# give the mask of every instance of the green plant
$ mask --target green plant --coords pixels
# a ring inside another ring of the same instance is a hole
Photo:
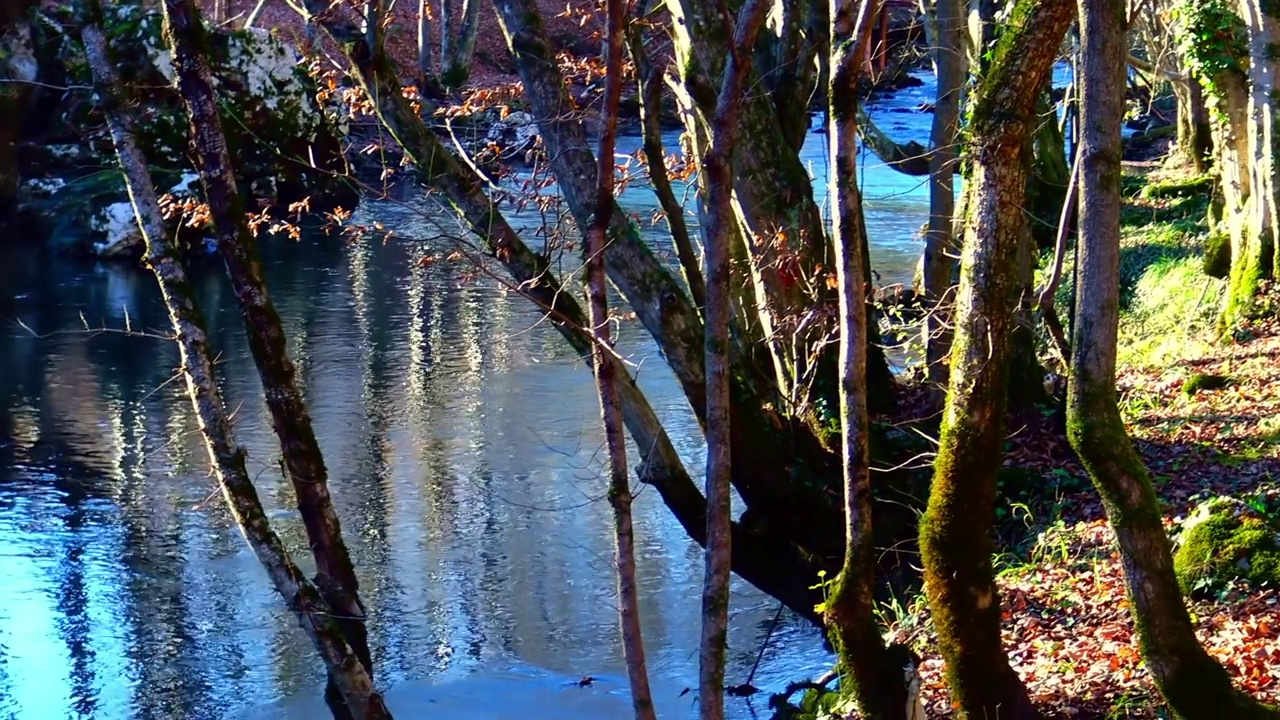
[[[1247,40],[1245,24],[1229,3],[1224,0],[1182,0],[1173,7],[1171,15],[1174,22],[1176,44],[1180,55],[1185,58],[1190,73],[1200,80],[1208,95],[1206,104],[1213,113],[1221,113],[1217,100],[1224,92],[1219,83],[1223,73],[1242,73],[1248,58]]]

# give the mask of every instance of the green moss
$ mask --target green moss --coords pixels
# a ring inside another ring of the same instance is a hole
[[[1233,383],[1232,379],[1225,376],[1217,375],[1211,375],[1196,373],[1191,376],[1183,385],[1183,391],[1187,396],[1192,396],[1203,390],[1215,390],[1224,388]]]
[[[1201,175],[1167,181],[1152,182],[1144,186],[1139,196],[1146,199],[1189,198],[1199,196],[1206,196],[1212,191],[1214,184],[1213,176]]]
[[[1207,590],[1236,579],[1244,579],[1255,585],[1265,584],[1271,587],[1280,586],[1280,544],[1276,526],[1243,502],[1228,498],[1216,498],[1201,504],[1185,525],[1174,560],[1180,587],[1188,594]]]
[[[1225,279],[1229,277],[1231,262],[1231,254],[1230,239],[1225,233],[1211,233],[1204,242],[1204,260],[1203,265],[1204,273],[1210,277],[1218,279]]]

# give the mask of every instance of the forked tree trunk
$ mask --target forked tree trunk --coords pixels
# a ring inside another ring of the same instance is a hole
[[[640,620],[634,537],[625,432],[616,375],[618,367],[609,356],[614,352],[610,337],[606,279],[603,259],[614,206],[614,157],[622,82],[623,31],[626,20],[623,0],[608,0],[606,7],[606,83],[602,117],[603,124],[598,155],[596,213],[587,231],[585,246],[590,326],[593,337],[592,356],[607,448],[610,480],[608,494],[614,517],[620,630],[628,673],[634,713],[637,720],[656,720],[647,672]]]
[[[742,8],[731,43],[711,129],[711,146],[702,163],[710,195],[703,232],[706,252],[707,295],[705,337],[707,417],[706,427],[707,465],[705,491],[708,503],[699,670],[699,704],[701,720],[724,720],[724,685],[731,563],[731,464],[732,460],[730,327],[732,298],[730,276],[734,145],[738,130],[738,113],[743,100],[743,82],[749,68],[749,54],[764,18],[765,0],[748,0]]]
[[[1149,475],[1126,432],[1118,408],[1115,380],[1119,303],[1120,186],[1125,78],[1125,0],[1080,0],[1082,116],[1080,204],[1089,210],[1080,214],[1078,292],[1090,300],[1077,305],[1068,396],[1068,436],[1099,491],[1119,544],[1133,618],[1147,667],[1177,716],[1188,719],[1280,717],[1233,688],[1227,672],[1203,650],[1197,639],[1174,572],[1171,550]]]
[[[334,609],[343,633],[370,676],[373,668],[367,637],[366,612],[358,593],[358,581],[329,492],[327,471],[296,376],[280,318],[267,294],[255,241],[246,224],[246,216],[222,128],[208,64],[208,46],[203,25],[193,0],[164,0],[165,37],[172,52],[176,83],[188,110],[197,166],[216,231],[218,248],[243,315],[246,332],[281,449],[285,474],[292,484],[316,564],[316,583]],[[332,676],[325,694],[336,716],[345,715],[336,677]],[[354,714],[359,708],[346,708]]]
[[[949,392],[942,424],[932,486],[920,537],[925,583],[954,704],[968,718],[1029,718],[1037,715],[1022,684],[1010,666],[1001,644],[1001,609],[991,561],[997,471],[1001,463],[1010,343],[1017,299],[1016,264],[1022,234],[1026,179],[1022,156],[1034,116],[1035,104],[1076,10],[1071,0],[1020,0],[1012,15],[1019,20],[1005,29],[978,87],[970,127],[973,164],[966,234],[964,239]]]
[[[468,79],[478,33],[480,16],[481,0],[462,0],[461,12],[456,23],[456,35],[451,36],[447,54],[444,58],[441,70],[441,81],[448,87],[459,87]]]
[[[271,528],[247,471],[244,451],[233,438],[228,412],[221,398],[204,323],[176,249],[167,242],[160,206],[148,173],[147,163],[138,147],[132,119],[121,104],[116,67],[108,57],[107,40],[101,26],[101,10],[97,0],[85,0],[87,15],[81,31],[97,94],[104,111],[146,247],[145,261],[156,277],[176,335],[184,375],[213,469],[233,518],[279,592],[294,613],[324,661],[329,674],[352,718],[373,720],[391,717],[360,658],[333,617],[337,610],[297,567]]]
[[[907,699],[901,668],[895,668],[890,660],[874,614],[876,565],[872,528],[872,490],[869,457],[870,418],[868,413],[866,375],[868,320],[865,310],[867,257],[864,219],[857,174],[857,95],[847,90],[856,85],[876,0],[833,0],[830,7],[831,53],[828,90],[830,167],[829,189],[839,293],[840,441],[843,466],[846,547],[842,566],[826,602],[825,615],[849,688],[864,717],[876,720],[895,720],[906,717]]]

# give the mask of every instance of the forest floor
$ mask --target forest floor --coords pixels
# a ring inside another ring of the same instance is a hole
[[[1171,537],[1176,540],[1182,524],[1200,502],[1214,496],[1247,497],[1276,490],[1280,466],[1280,320],[1256,322],[1220,339],[1215,328],[1226,284],[1203,274],[1207,191],[1180,171],[1163,168],[1158,162],[1127,163],[1122,268],[1120,403],[1131,435],[1151,473]],[[1121,563],[1099,498],[1067,442],[1060,408],[1043,406],[1040,420],[1010,427],[999,514],[1003,552],[996,560],[1004,607],[1004,640],[1012,664],[1047,717],[1098,718],[1150,718],[1170,716],[1142,662],[1129,611]],[[1267,702],[1280,702],[1280,595],[1277,588],[1249,587],[1241,581],[1214,588],[1189,602],[1198,633],[1209,653],[1223,663],[1239,687]],[[893,642],[906,642],[922,654],[923,693],[929,717],[947,717],[952,711],[926,607],[918,601],[908,608],[894,602],[882,612]],[[1223,388],[1196,390],[1197,377],[1225,377]],[[1064,290],[1059,307],[1069,308],[1070,288]],[[1268,296],[1274,307],[1280,295]]]

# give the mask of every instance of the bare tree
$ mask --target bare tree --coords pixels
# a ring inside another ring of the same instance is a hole
[[[245,466],[245,451],[234,440],[228,413],[221,398],[204,323],[176,248],[167,242],[160,206],[136,137],[133,121],[121,102],[119,77],[108,55],[107,42],[101,23],[101,8],[96,0],[86,0],[82,35],[89,64],[146,246],[145,262],[155,274],[174,328],[184,375],[213,469],[233,518],[279,592],[294,612],[324,661],[333,685],[352,718],[373,720],[391,717],[367,670],[335,618],[335,610],[318,587],[307,580],[272,530]]]
[[[1118,407],[1115,379],[1119,320],[1120,184],[1126,63],[1125,0],[1080,0],[1081,84],[1080,206],[1089,210],[1080,214],[1077,283],[1078,296],[1089,299],[1076,305],[1068,395],[1068,436],[1102,497],[1120,549],[1133,617],[1147,667],[1177,716],[1190,719],[1225,717],[1280,718],[1280,711],[1263,706],[1234,688],[1225,669],[1207,654],[1198,641],[1175,575],[1171,550],[1149,474],[1126,432]]]
[[[750,66],[749,54],[765,15],[766,3],[761,0],[748,0],[740,12],[736,27],[726,29],[732,38],[730,56],[726,62],[711,131],[711,146],[702,164],[710,194],[703,231],[706,254],[707,305],[705,310],[706,422],[707,465],[705,492],[708,502],[700,655],[699,700],[702,720],[722,720],[731,561],[731,418],[730,345],[729,332],[731,312],[730,265],[732,234],[733,150],[738,127],[737,116],[742,99],[743,81]]]
[[[186,105],[190,121],[196,162],[216,232],[218,248],[242,313],[250,345],[283,456],[283,468],[294,489],[317,569],[316,583],[335,610],[338,623],[367,673],[372,676],[373,665],[367,639],[366,612],[358,593],[358,581],[328,489],[328,475],[304,399],[296,380],[296,369],[290,357],[281,320],[268,295],[254,237],[249,229],[222,127],[207,58],[206,32],[193,0],[167,0],[163,3],[165,34],[172,53],[176,84]],[[358,707],[345,707],[335,676],[331,674],[326,696],[336,717],[361,711]],[[381,47],[380,31],[370,37],[376,47]],[[375,29],[380,25],[375,16],[370,26]]]
[[[614,206],[614,158],[623,74],[622,60],[624,27],[627,19],[624,0],[608,0],[606,6],[606,79],[602,118],[603,123],[597,158],[597,198],[595,215],[586,235],[585,245],[590,327],[593,338],[592,355],[608,453],[610,481],[608,495],[614,514],[620,626],[635,716],[638,720],[652,720],[656,718],[649,686],[640,618],[631,507],[632,497],[629,482],[625,431],[616,375],[621,368],[608,356],[613,353],[610,330],[604,257]]]
[[[843,564],[828,597],[825,614],[849,687],[864,717],[880,720],[907,718],[907,695],[900,668],[893,668],[874,614],[875,558],[872,530],[872,492],[869,449],[870,423],[867,399],[867,276],[869,265],[863,210],[857,175],[857,80],[861,70],[876,0],[834,0],[830,6],[831,48],[828,95],[830,175],[829,182],[839,299],[840,414],[846,545]]]

